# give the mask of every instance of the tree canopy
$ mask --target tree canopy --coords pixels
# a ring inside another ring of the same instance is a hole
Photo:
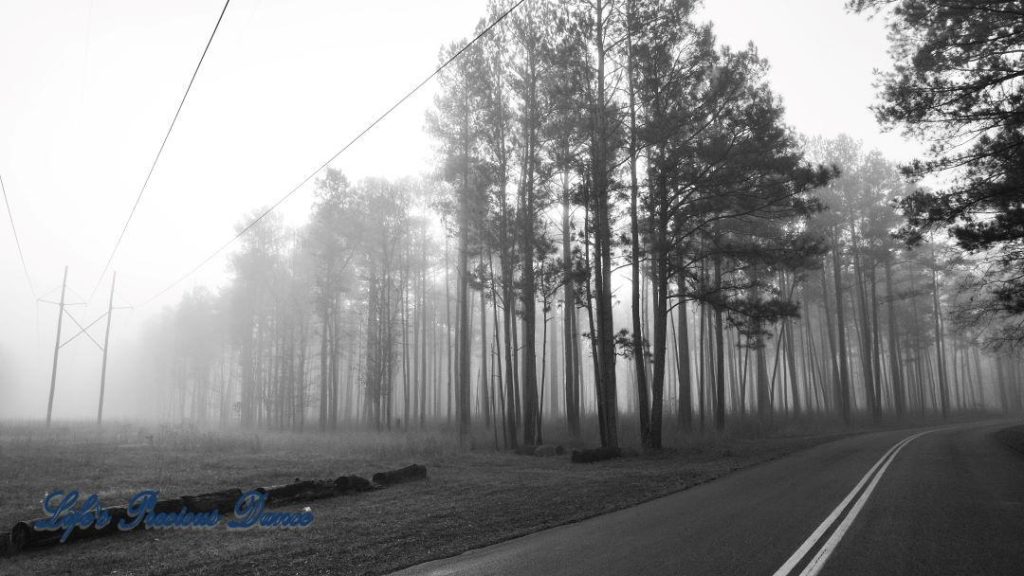
[[[986,288],[991,297],[981,306],[990,316],[1015,317],[1011,341],[1024,342],[1024,326],[1018,320],[1024,312],[1024,103],[1024,10],[1019,2],[996,1],[968,2],[957,0],[854,0],[848,5],[857,12],[883,15],[888,19],[895,70],[881,76],[881,104],[876,107],[877,118],[885,125],[930,141],[929,157],[904,166],[904,173],[916,181],[931,175],[942,184],[932,189],[922,187],[905,197],[901,205],[908,219],[902,235],[911,243],[918,243],[931,229],[946,228],[962,249],[986,255]]]

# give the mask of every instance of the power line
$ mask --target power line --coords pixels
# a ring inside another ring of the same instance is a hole
[[[353,138],[339,150],[309,174],[287,193],[255,218],[228,241],[218,248],[185,274],[144,302],[141,306],[145,306],[170,290],[198,271],[218,255],[230,246],[286,201],[330,164],[417,92],[472,46],[487,34],[527,0],[519,0],[508,9],[460,49]]]
[[[33,298],[37,297],[34,285],[31,279],[23,252],[22,246],[20,240],[15,224],[13,215],[6,190],[0,175],[0,190],[2,193],[5,205],[8,213],[10,225],[13,233],[23,272],[32,294]]]
[[[90,294],[89,301],[93,298],[105,275],[108,271],[137,209],[167,142],[172,132],[210,46],[217,32],[231,0],[226,0],[224,5],[211,34],[206,44],[185,91],[144,181],[135,200],[128,217],[124,224],[107,261],[95,286]]]

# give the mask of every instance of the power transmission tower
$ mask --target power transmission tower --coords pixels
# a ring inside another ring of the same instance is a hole
[[[86,325],[81,324],[67,309],[73,306],[85,306],[85,302],[71,303],[66,302],[68,267],[65,268],[60,301],[56,302],[40,299],[38,301],[54,304],[59,306],[57,330],[47,412],[47,427],[51,425],[58,362],[60,350],[84,334],[95,346],[103,352],[103,357],[100,386],[100,394],[97,421],[98,425],[102,425],[102,417],[108,356],[107,352],[111,328],[112,310],[122,308],[113,306],[116,282],[116,272],[114,273],[111,285],[111,293],[107,311]],[[107,323],[104,343],[102,346],[88,331],[105,317],[107,318]],[[66,341],[61,341],[63,322],[65,315],[80,329]]]
[[[116,271],[112,276],[111,288],[108,306],[106,328],[103,349],[103,359],[102,363],[99,402],[97,421],[97,426],[102,426],[103,407],[105,388],[110,331],[113,307],[114,294],[116,281]]]
[[[68,266],[65,266],[62,285],[61,296],[59,306],[57,332],[55,344],[48,404],[46,424],[49,428],[51,421],[54,395],[59,353],[61,346],[60,342],[63,316],[64,316],[65,298],[67,284]]]

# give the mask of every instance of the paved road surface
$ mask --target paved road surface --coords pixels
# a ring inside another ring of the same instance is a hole
[[[539,575],[763,575],[767,576],[910,575],[1024,576],[1024,457],[996,442],[991,433],[1012,423],[961,426],[923,431],[880,432],[841,440],[727,476],[723,479],[636,507],[406,569],[400,575],[532,576]]]

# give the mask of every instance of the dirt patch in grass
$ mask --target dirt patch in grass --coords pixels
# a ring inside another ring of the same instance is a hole
[[[106,506],[120,504],[141,488],[157,488],[166,498],[232,487],[245,489],[303,478],[333,478],[344,473],[363,475],[416,462],[428,465],[428,480],[377,491],[308,503],[317,518],[311,527],[301,530],[268,530],[228,531],[222,526],[212,530],[142,531],[64,545],[0,560],[0,574],[85,574],[150,575],[185,574],[379,574],[619,509],[700,484],[733,471],[832,440],[837,436],[810,436],[748,440],[694,440],[660,453],[585,465],[571,464],[568,457],[538,458],[483,450],[458,452],[442,434],[347,434],[329,437],[310,435],[157,434],[141,444],[124,441],[125,434],[102,437],[36,433],[35,438],[22,431],[0,428],[0,530],[6,530],[18,520],[41,516],[40,499],[47,490],[78,488],[84,493],[98,493]],[[301,509],[302,503],[283,510]]]

